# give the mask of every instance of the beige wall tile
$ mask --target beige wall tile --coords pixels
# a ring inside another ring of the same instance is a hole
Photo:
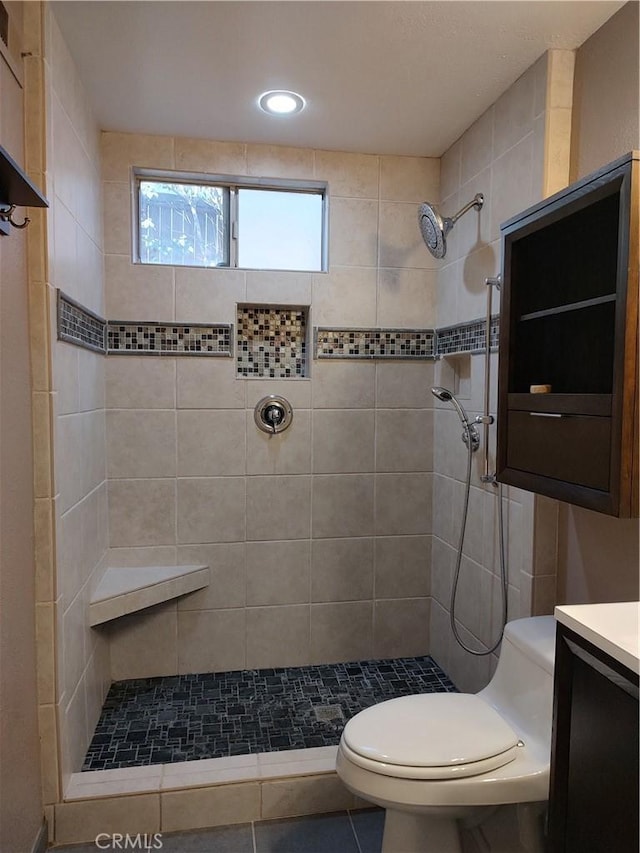
[[[429,536],[403,536],[399,537],[377,537],[375,541],[375,596],[382,599],[424,597],[430,595],[431,557],[432,542]]]
[[[176,395],[175,387],[176,359],[168,358],[136,357],[132,356],[124,357],[112,356],[105,359],[106,385],[106,406],[111,409],[170,409],[175,407]],[[191,364],[192,359],[184,359]]]
[[[205,611],[179,611],[178,616],[178,673],[190,673],[243,670],[245,666],[245,609],[228,609]]]
[[[440,190],[439,199],[443,200],[457,192],[461,183],[461,159],[462,143],[459,139],[444,153],[440,159]],[[431,199],[424,199],[428,201],[434,201]]]
[[[313,173],[313,151],[310,149],[296,148],[274,145],[249,144],[246,148],[247,160],[247,174],[260,177],[311,179]]]
[[[245,542],[204,545],[179,545],[177,561],[179,565],[208,565],[210,572],[210,583],[208,587],[185,596],[178,598],[178,610],[209,610],[233,607],[244,607],[246,599],[246,565]]]
[[[285,397],[290,403],[295,412],[299,409],[307,409],[311,407],[311,393],[312,385],[310,379],[284,379],[280,380],[268,378],[269,379],[260,379],[244,380],[241,384],[246,385],[246,398],[247,408],[252,411],[261,399],[271,393]]]
[[[357,408],[373,409],[375,402],[375,374],[376,366],[372,363],[351,363],[347,361],[339,361],[327,360],[314,362],[313,369],[313,405],[314,409]]]
[[[234,142],[219,142],[202,139],[195,139],[180,137],[176,137],[174,142],[175,150],[175,166],[177,170],[218,175],[246,175],[246,144]]]
[[[35,609],[38,694],[38,701],[40,705],[51,705],[56,701],[55,690],[55,629],[54,606],[51,602],[46,604],[38,604]]]
[[[435,307],[437,278],[435,270],[381,269],[379,273],[378,288],[377,325],[382,327],[417,328],[431,328],[435,326]]]
[[[176,412],[170,411],[124,409],[107,411],[107,461],[108,477],[115,478],[173,477],[176,473]]]
[[[376,410],[376,471],[383,472],[422,471],[431,471],[433,466],[433,413],[428,410]]]
[[[177,424],[178,435],[177,454],[177,469],[179,477],[200,476],[240,475],[245,473],[245,416],[242,410],[188,411],[178,411]]]
[[[226,270],[186,268],[175,269],[176,285],[176,322],[221,323],[236,324],[235,309],[236,303],[245,301],[246,295],[245,271],[240,270]]]
[[[171,266],[144,264],[133,264],[129,257],[121,255],[105,255],[106,316],[111,320],[132,321],[152,321],[169,322],[174,320],[174,270]]]
[[[325,774],[317,777],[304,777],[272,781],[262,783],[262,804],[261,819],[271,819],[337,811],[352,808],[354,804],[354,796],[344,786],[335,774]]]
[[[431,568],[431,588],[432,600],[437,602],[443,607],[448,610],[450,606],[451,593],[455,560],[457,552],[454,547],[434,535],[432,541]],[[431,611],[433,617],[433,605]]]
[[[319,538],[330,538],[354,536],[368,536],[373,533],[374,511],[374,475],[355,474],[341,475],[318,475],[313,478],[313,518],[312,522],[313,536]]]
[[[110,132],[102,132],[101,144],[102,179],[106,181],[130,181],[130,167],[134,166],[158,169],[175,169],[174,158],[174,140],[170,137],[118,133]]]
[[[55,805],[56,844],[68,844],[78,842],[92,842],[101,833],[118,833],[134,835],[141,833],[152,833],[160,831],[160,797],[156,793],[137,796],[117,797],[66,803]]]
[[[110,623],[107,628],[110,645],[111,667],[111,678],[115,680],[150,677],[164,675],[178,674],[177,635],[177,611],[175,601],[146,609],[120,618]]]
[[[489,165],[492,159],[494,127],[494,107],[491,107],[467,130],[461,139],[460,185],[465,183]],[[457,188],[452,182],[450,186],[453,191]],[[450,193],[448,192],[441,197],[446,198]]]
[[[412,362],[379,362],[376,366],[376,398],[377,406],[381,408],[423,409],[432,407],[434,399],[430,390],[435,383],[434,376],[433,362],[427,361]]]
[[[376,474],[376,501],[375,530],[378,535],[421,534],[431,533],[432,482],[430,474],[415,473],[411,474]]]
[[[53,534],[53,504],[49,499],[43,498],[35,500],[34,507],[34,546],[35,568],[35,595],[36,603],[53,601],[53,549],[54,545]]]
[[[110,547],[175,544],[176,507],[175,502],[175,480],[111,480],[108,487]]]
[[[341,266],[348,265],[366,267],[375,267],[377,263],[378,241],[378,202],[369,200],[335,198],[331,201],[329,214],[330,220],[330,241],[329,254],[330,270],[336,265]]]
[[[104,252],[110,254],[132,256],[132,185],[128,182],[109,182],[102,183],[105,227],[104,232]]]
[[[437,200],[440,196],[440,163],[439,158],[429,157],[383,156],[380,160],[380,198],[385,200],[419,203],[429,200]]]
[[[374,631],[374,656],[386,658],[429,654],[429,619],[430,603],[428,598],[411,599],[379,600],[375,602]]]
[[[280,476],[264,477],[263,476],[247,478],[247,504],[246,509],[247,539],[254,540],[303,539],[310,536],[310,518],[311,478],[306,476]]]
[[[275,607],[254,607],[246,610],[247,627],[247,668],[251,669],[278,666],[296,666],[309,664],[309,605],[292,605]]]
[[[531,67],[498,99],[495,105],[495,118],[493,156],[497,158],[529,133],[533,122],[536,96],[536,79],[535,68]]]
[[[192,544],[243,541],[245,534],[245,482],[243,477],[226,477],[178,479],[177,506],[177,535],[179,544]]]
[[[103,356],[90,351],[78,348],[79,384],[78,391],[80,411],[88,411],[105,409],[105,360]]]
[[[347,600],[367,600],[373,598],[373,538],[356,538],[354,539],[330,539],[314,540],[312,544],[311,601],[316,602],[333,602]]]
[[[279,605],[305,603],[309,602],[310,570],[310,558],[311,544],[309,540],[290,540],[292,541],[248,542],[246,546],[247,566],[247,575],[246,600],[247,606],[264,605]]]
[[[492,167],[492,197],[490,203],[491,207],[492,239],[497,238],[500,232],[500,224],[510,217],[529,206],[534,200],[531,183],[532,169],[533,135],[530,134],[508,150],[499,160],[495,161]]]
[[[327,409],[314,411],[313,418],[313,470],[317,473],[341,473],[370,472],[374,470],[374,411],[370,410]]]
[[[372,155],[316,150],[315,155],[315,179],[328,181],[330,196],[378,199],[379,167],[379,157]]]
[[[344,267],[332,266],[330,274],[313,274],[313,325],[328,326],[335,325],[339,327],[373,327],[376,323],[376,303],[377,271],[371,268],[359,267]]]
[[[373,625],[373,604],[369,601],[323,604],[312,604],[311,609],[311,662],[315,664],[330,662],[369,659],[372,653]]]
[[[162,792],[162,831],[166,832],[195,829],[214,826],[248,822],[258,819],[260,815],[260,787],[256,782],[242,784],[222,785],[194,790],[167,792]]]
[[[244,408],[245,400],[245,381],[236,379],[234,362],[230,359],[185,358],[176,360],[177,380],[177,408],[207,408],[221,409]]]
[[[309,410],[294,409],[293,421],[284,432],[274,435],[260,430],[255,423],[254,413],[251,409],[246,412],[247,448],[246,470],[248,474],[303,474],[311,472],[311,414]]]
[[[417,217],[416,204],[396,202],[380,202],[379,264],[381,268],[393,268],[437,269],[439,265],[426,248],[421,237]]]
[[[42,792],[42,799],[44,804],[50,804],[59,802],[60,798],[58,767],[58,752],[55,705],[41,705],[38,710],[38,723],[40,742],[40,757]]]
[[[271,303],[269,304],[303,306],[311,304],[311,273],[292,271],[276,271],[246,270],[246,301],[252,304]]]
[[[177,549],[175,545],[166,546],[132,547],[110,548],[108,554],[108,565],[112,567],[138,567],[161,566],[175,566],[177,562]]]

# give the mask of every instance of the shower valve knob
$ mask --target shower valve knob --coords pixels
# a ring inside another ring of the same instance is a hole
[[[254,411],[254,420],[257,427],[263,431],[273,435],[284,431],[290,424],[293,418],[293,413],[291,405],[285,398],[275,395],[269,395],[258,402]]]

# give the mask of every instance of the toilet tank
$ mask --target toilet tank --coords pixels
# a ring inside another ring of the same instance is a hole
[[[506,624],[498,664],[491,682],[478,695],[498,710],[532,749],[539,750],[548,757],[551,740],[556,621],[552,615],[519,619]]]

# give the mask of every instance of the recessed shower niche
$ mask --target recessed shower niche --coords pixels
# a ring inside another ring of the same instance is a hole
[[[250,305],[238,304],[237,309],[237,378],[302,378],[308,375],[308,307],[292,306]]]

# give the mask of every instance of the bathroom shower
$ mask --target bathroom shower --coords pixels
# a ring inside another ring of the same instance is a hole
[[[443,259],[447,250],[446,238],[458,220],[473,207],[478,211],[482,208],[484,201],[484,195],[479,193],[467,204],[451,217],[442,217],[436,205],[426,202],[420,205],[418,216],[419,227],[425,244],[435,259]]]

